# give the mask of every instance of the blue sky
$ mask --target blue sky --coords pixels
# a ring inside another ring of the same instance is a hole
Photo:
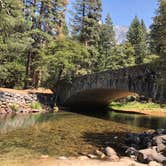
[[[153,16],[155,15],[155,11],[157,8],[157,0],[102,0],[103,6],[103,20],[107,14],[108,13],[110,13],[111,16],[114,24],[115,25],[129,26],[131,22],[135,15],[137,15],[140,19],[144,19],[145,22],[148,28],[151,25]],[[69,0],[69,2],[72,2],[76,0],[74,0]]]

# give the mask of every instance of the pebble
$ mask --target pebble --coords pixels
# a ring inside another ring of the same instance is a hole
[[[63,160],[67,160],[67,157],[63,156],[61,156],[56,159]]]
[[[41,158],[42,159],[46,159],[50,156],[46,155],[41,155],[40,159]]]
[[[106,156],[104,153],[98,150],[97,151],[96,149],[95,154],[99,156],[100,159],[104,159]]]
[[[99,157],[93,154],[88,154],[87,156],[92,159],[97,159]]]

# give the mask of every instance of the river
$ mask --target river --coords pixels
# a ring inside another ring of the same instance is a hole
[[[12,165],[22,162],[26,162],[27,160],[39,158],[41,155],[58,156],[77,156],[83,153],[92,153],[98,148],[100,149],[107,146],[111,146],[118,150],[122,147],[124,140],[125,134],[128,132],[141,132],[150,129],[162,128],[166,128],[166,118],[162,118],[152,117],[140,115],[119,113],[100,110],[102,111],[94,112],[87,111],[85,115],[81,114],[68,112],[63,112],[32,115],[2,116],[0,118],[0,156],[1,166]]]

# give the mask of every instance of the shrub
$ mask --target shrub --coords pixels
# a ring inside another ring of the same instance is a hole
[[[17,104],[11,104],[10,107],[11,108],[13,112],[18,112],[19,110],[19,105]]]
[[[39,109],[37,110],[42,109],[42,106],[40,102],[34,102],[31,104],[31,108],[34,109]]]

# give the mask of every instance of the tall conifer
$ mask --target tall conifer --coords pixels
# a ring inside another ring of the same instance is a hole
[[[143,60],[146,56],[148,54],[147,49],[148,49],[147,44],[147,34],[145,25],[142,19],[141,23],[136,15],[136,17],[133,20],[130,26],[129,30],[127,34],[127,40],[131,43],[134,48],[135,52],[135,60],[136,64],[144,63],[143,62]]]

